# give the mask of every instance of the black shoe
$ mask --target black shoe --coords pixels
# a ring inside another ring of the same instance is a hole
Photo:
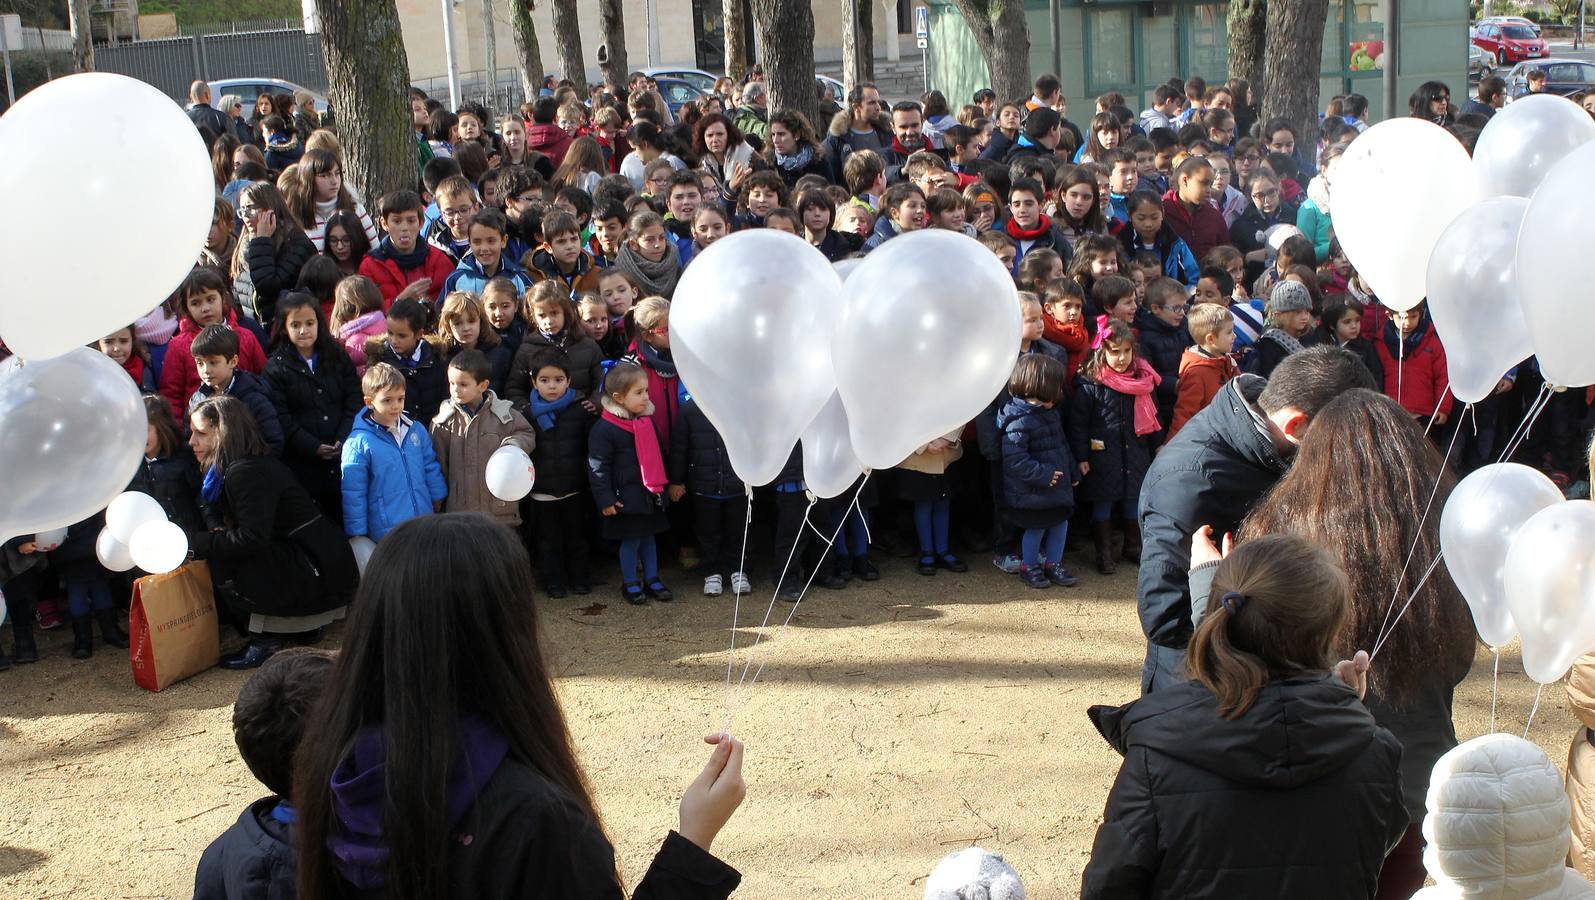
[[[844,590],[848,585],[848,581],[833,573],[821,575],[815,580],[818,586],[827,590]]]
[[[938,567],[936,557],[932,554],[927,553],[920,556],[917,563],[916,570],[921,576],[934,576],[937,572]]]
[[[795,584],[791,584],[782,587],[778,593],[779,599],[785,602],[792,603],[798,602],[802,596],[802,589],[801,585]]]
[[[547,587],[546,592],[550,599],[564,599],[567,595],[567,591],[563,586],[555,585],[551,585]]]
[[[852,563],[853,573],[861,580],[867,582],[873,582],[880,579],[880,572],[867,556],[858,556],[853,558]]]
[[[966,573],[969,569],[968,565],[957,557],[949,553],[943,553],[936,562],[937,566],[954,573]]]
[[[673,600],[673,593],[659,578],[655,577],[648,582],[644,588],[644,590],[647,596],[659,602],[669,602]]]
[[[93,648],[93,635],[92,624],[86,616],[72,619],[73,643],[71,654],[74,659],[87,659],[92,656]]]
[[[622,585],[622,595],[626,602],[633,605],[645,605],[648,599],[641,586],[635,583],[627,583]]]
[[[15,664],[28,664],[37,662],[39,657],[35,642],[32,635],[16,636],[12,650],[12,659]]]
[[[9,670],[12,666],[12,660],[4,654],[3,650],[0,650],[0,671],[4,671]]]
[[[121,631],[119,611],[107,609],[95,613],[100,627],[102,641],[108,646],[120,649],[127,649],[129,645],[128,637]]]
[[[260,666],[283,646],[279,640],[263,637],[257,637],[250,640],[242,651],[222,657],[218,663],[221,668],[232,670],[254,669]]]
[[[591,586],[585,582],[576,582],[571,585],[570,589],[571,593],[580,596],[585,596],[591,594]]]
[[[845,581],[851,581],[855,577],[854,574],[851,558],[838,556],[835,561],[833,571],[835,576]]]
[[[288,636],[289,640],[296,645],[305,646],[312,646],[319,643],[324,636],[324,628],[319,627],[307,631],[294,634]]]

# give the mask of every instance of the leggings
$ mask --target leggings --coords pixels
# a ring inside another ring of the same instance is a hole
[[[1022,560],[1026,566],[1034,567],[1044,563],[1050,565],[1061,565],[1063,557],[1069,523],[1065,521],[1057,525],[1042,529],[1024,529],[1021,540]],[[1041,558],[1043,551],[1045,556]]]
[[[1093,501],[1092,506],[1092,517],[1094,522],[1107,522],[1112,520],[1112,513],[1118,501]],[[1134,521],[1133,515],[1125,515],[1125,521]]]
[[[113,604],[108,582],[102,579],[88,582],[67,582],[66,587],[70,616],[75,619],[88,616],[91,610],[98,611],[111,609]]]
[[[867,556],[869,548],[867,522],[863,508],[853,509],[850,499],[842,508],[846,513],[846,520],[841,520],[839,516],[832,514],[832,529],[838,533],[833,548],[838,556],[852,558]]]
[[[628,539],[621,542],[619,550],[622,575],[624,584],[636,584],[637,569],[639,558],[642,564],[644,582],[652,582],[658,578],[658,565],[655,538],[651,535],[643,537]]]
[[[921,556],[945,556],[950,553],[949,540],[951,500],[948,496],[933,500],[915,500],[914,505],[914,520]]]

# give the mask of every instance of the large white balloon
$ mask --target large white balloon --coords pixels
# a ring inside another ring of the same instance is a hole
[[[1517,245],[1517,267],[1522,308],[1542,374],[1552,384],[1577,387],[1595,384],[1595,352],[1591,352],[1590,335],[1595,333],[1595,288],[1585,264],[1590,256],[1590,197],[1595,195],[1595,143],[1590,143],[1568,155],[1550,171],[1529,202]]]
[[[156,522],[149,522],[139,527],[128,546],[132,560],[143,571],[153,574],[164,574],[183,564],[189,550],[187,535],[180,526],[164,519]]]
[[[918,447],[963,425],[980,413],[1006,385],[1019,353],[1022,323],[1016,288],[1010,274],[987,248],[959,233],[937,229],[912,232],[891,239],[869,255],[846,279],[846,303],[833,340],[836,382],[848,416],[853,447],[861,463],[871,468],[887,468],[901,463]]]
[[[36,551],[48,552],[58,549],[65,540],[68,532],[67,527],[38,532],[35,536]]]
[[[0,363],[0,479],[5,484],[0,499],[0,539],[72,525],[98,512],[124,488],[138,469],[147,440],[148,422],[138,390],[121,366],[100,352],[80,347],[63,356],[24,363],[17,356]],[[45,294],[33,299],[44,306],[51,306]],[[0,305],[13,298],[0,293]]]
[[[150,522],[167,520],[164,508],[150,495],[136,491],[127,491],[115,497],[106,508],[106,530],[120,543],[130,545],[134,534],[140,527]]]
[[[1579,104],[1559,95],[1541,93],[1524,96],[1495,113],[1478,137],[1473,156],[1473,168],[1480,197],[1504,196],[1530,197],[1547,174],[1567,155],[1595,139],[1595,121]]]
[[[117,540],[108,528],[103,528],[96,538],[96,555],[99,562],[108,570],[114,572],[124,572],[132,569],[135,565],[131,552],[127,545]]]
[[[1595,538],[1595,501],[1567,501],[1547,507],[1534,515],[1519,530],[1507,554],[1504,572],[1511,612],[1521,635],[1521,657],[1527,675],[1545,685],[1559,680],[1578,657],[1595,649]]]
[[[55,79],[29,92],[0,118],[0,194],[11,214],[0,216],[0,337],[23,359],[41,360],[60,355],[127,325],[163,301],[193,266],[209,231],[216,189],[206,146],[183,110],[153,86],[129,77],[107,73],[83,73]],[[103,237],[93,243],[92,260],[85,256],[84,227]]]
[[[1515,536],[1529,519],[1543,509],[1563,501],[1562,493],[1542,472],[1513,462],[1484,466],[1461,480],[1448,498],[1440,520],[1440,542],[1447,569],[1470,607],[1476,629],[1484,642],[1495,649],[1506,645],[1518,633],[1508,603],[1505,569],[1506,556]]]
[[[1432,249],[1443,231],[1476,198],[1470,160],[1465,149],[1450,132],[1424,119],[1395,117],[1376,124],[1352,141],[1337,165],[1331,190],[1334,230],[1348,258],[1383,305],[1396,310],[1410,310],[1424,298],[1426,272]]]
[[[1517,239],[1529,201],[1520,197],[1495,197],[1480,202],[1461,213],[1440,236],[1429,259],[1426,282],[1429,307],[1437,333],[1445,348],[1452,393],[1465,403],[1478,402],[1488,397],[1508,370],[1533,354],[1533,345],[1521,306],[1517,273]]]
[[[863,473],[864,468],[852,449],[848,418],[839,393],[833,392],[832,396],[802,435],[801,440],[804,479],[807,486],[818,498],[829,499],[845,493]]]
[[[358,571],[362,577],[376,548],[375,543],[369,537],[362,535],[350,539],[350,547],[355,559]]]
[[[724,440],[731,466],[750,485],[767,484],[779,474],[802,434],[835,390],[830,340],[842,302],[842,283],[824,255],[800,238],[770,228],[732,233],[692,259],[678,283],[670,311],[671,347],[683,384]]]
[[[519,446],[505,445],[498,448],[489,458],[485,467],[485,478],[489,492],[497,499],[507,502],[517,502],[530,493],[535,479],[535,472],[530,458]]]

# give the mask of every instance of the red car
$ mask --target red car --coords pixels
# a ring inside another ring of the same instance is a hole
[[[1522,61],[1542,58],[1548,55],[1547,43],[1528,26],[1513,24],[1483,23],[1473,30],[1472,43],[1491,54],[1499,66]]]

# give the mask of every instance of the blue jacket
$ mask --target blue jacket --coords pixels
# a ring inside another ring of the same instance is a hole
[[[1189,288],[1195,287],[1199,277],[1199,264],[1188,244],[1176,234],[1166,221],[1151,246],[1142,245],[1133,227],[1126,226],[1120,232],[1120,240],[1127,255],[1133,260],[1138,252],[1155,252],[1162,262],[1164,275],[1179,281]]]
[[[439,309],[445,297],[453,291],[463,291],[480,295],[488,282],[493,277],[505,277],[515,284],[518,295],[523,296],[533,283],[531,276],[517,263],[506,254],[501,255],[499,270],[492,277],[485,273],[473,253],[467,253],[445,280],[437,298]]]
[[[1001,462],[1002,433],[997,423],[999,411],[1012,399],[1005,386],[975,419],[977,447],[981,455],[989,462]],[[1038,353],[1052,358],[1067,368],[1067,352],[1055,343],[1042,339],[1033,340],[1029,351],[1021,350],[1018,358],[1022,359],[1026,353]]]
[[[888,213],[883,209],[875,223],[870,237],[866,239],[861,249],[863,254],[867,254],[876,249],[883,243],[899,234],[899,230],[891,221]]]
[[[284,898],[295,896],[296,859],[289,825],[274,817],[273,812],[281,801],[275,796],[256,801],[246,808],[235,823],[211,843],[203,853],[196,871],[194,900],[254,900],[258,898]]]
[[[351,537],[363,535],[377,541],[399,524],[411,518],[432,513],[434,504],[446,498],[447,487],[427,429],[412,420],[400,420],[409,425],[402,448],[387,429],[375,422],[368,408],[360,413],[342,449],[342,489],[345,533]]]
[[[1062,417],[1058,409],[1041,407],[1019,398],[1011,398],[998,413],[998,425],[1002,432],[1003,500],[1008,508],[1020,510],[1072,509],[1074,505],[1072,479],[1079,473],[1065,436]],[[1062,473],[1055,484],[1051,481],[1055,472]]]
[[[284,434],[270,387],[262,377],[241,369],[236,369],[232,380],[223,393],[242,401],[253,416],[271,455],[280,458],[283,454],[285,442]],[[203,400],[216,394],[213,389],[202,384],[190,398],[188,406],[190,411]]]

